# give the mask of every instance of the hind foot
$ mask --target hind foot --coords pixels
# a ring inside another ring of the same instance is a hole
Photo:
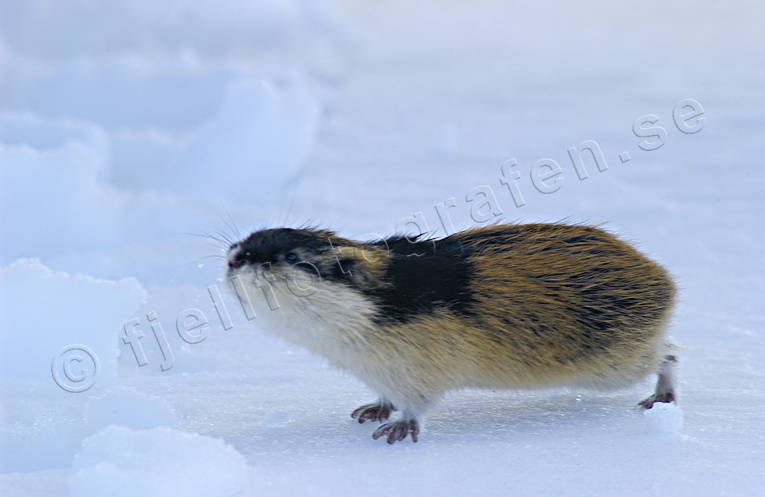
[[[358,419],[358,423],[363,423],[368,420],[371,421],[386,421],[390,416],[391,412],[396,410],[393,404],[381,398],[378,402],[369,404],[363,405],[353,411],[351,415],[352,419]]]
[[[646,409],[651,409],[655,403],[667,403],[676,402],[675,383],[675,371],[677,364],[677,358],[672,355],[666,355],[659,369],[657,382],[654,394],[640,402],[638,405]]]
[[[667,392],[660,395],[654,394],[645,399],[641,401],[638,405],[646,409],[651,409],[655,403],[668,403],[675,402],[675,396],[673,392]]]
[[[387,435],[387,443],[392,444],[397,441],[402,441],[406,439],[407,435],[411,435],[412,442],[418,442],[419,428],[418,422],[414,419],[402,419],[397,421],[383,424],[373,433],[372,437],[376,440],[385,435]]]

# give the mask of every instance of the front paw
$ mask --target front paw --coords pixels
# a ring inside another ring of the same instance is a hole
[[[358,419],[358,423],[363,423],[368,420],[373,421],[382,421],[387,420],[390,416],[391,412],[397,410],[390,402],[382,401],[378,401],[378,402],[361,406],[353,411],[351,415],[352,419]]]
[[[419,426],[417,421],[413,419],[402,419],[397,421],[383,424],[373,433],[372,437],[376,440],[385,435],[387,435],[387,443],[392,444],[397,441],[401,441],[406,439],[407,435],[411,435],[412,442],[418,442]]]

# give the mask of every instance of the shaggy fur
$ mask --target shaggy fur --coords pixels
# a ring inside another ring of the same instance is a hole
[[[627,386],[659,370],[665,352],[663,339],[674,303],[675,287],[665,269],[607,231],[588,226],[556,224],[521,225],[498,225],[468,230],[439,240],[394,237],[373,244],[348,240],[324,230],[283,228],[258,231],[231,247],[227,259],[227,277],[239,279],[238,294],[245,288],[270,330],[327,358],[330,362],[353,373],[381,395],[380,401],[353,412],[360,420],[384,420],[396,406],[404,412],[400,420],[377,429],[375,437],[387,435],[389,443],[418,433],[418,421],[445,391],[465,387],[528,388],[564,385],[582,385],[607,389]]]

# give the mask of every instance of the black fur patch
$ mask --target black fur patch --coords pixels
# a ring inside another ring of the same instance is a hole
[[[365,294],[372,298],[380,309],[376,318],[378,322],[392,321],[398,323],[406,322],[424,314],[430,314],[440,309],[463,315],[472,315],[472,296],[470,290],[470,279],[473,271],[466,252],[459,241],[446,239],[438,241],[429,240],[413,242],[402,238],[392,238],[387,243],[392,259],[386,270],[385,280],[388,285],[382,288],[365,290]]]
[[[351,277],[355,271],[358,271],[354,260],[349,258],[343,258],[333,257],[333,262],[330,262],[329,267],[324,269],[322,272],[323,277],[329,280],[342,283],[352,284]]]
[[[329,246],[329,242],[326,236],[316,234],[310,231],[287,228],[261,230],[254,233],[240,243],[240,250],[237,257],[251,264],[276,263],[278,254],[284,255],[291,251],[299,248],[310,252],[319,253],[326,251]]]

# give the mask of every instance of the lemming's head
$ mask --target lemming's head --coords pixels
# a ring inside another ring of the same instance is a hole
[[[334,236],[330,231],[307,229],[277,228],[256,231],[246,238],[231,245],[227,258],[227,265],[230,271],[250,265],[289,265],[312,260],[331,249],[330,238]]]
[[[360,243],[342,238],[327,230],[315,229],[274,228],[257,231],[231,246],[227,255],[224,269],[228,278],[243,276],[266,279],[273,283],[282,280],[311,280],[315,283],[321,281],[327,284],[333,283],[353,286],[367,281],[381,264],[385,251],[373,245]]]

